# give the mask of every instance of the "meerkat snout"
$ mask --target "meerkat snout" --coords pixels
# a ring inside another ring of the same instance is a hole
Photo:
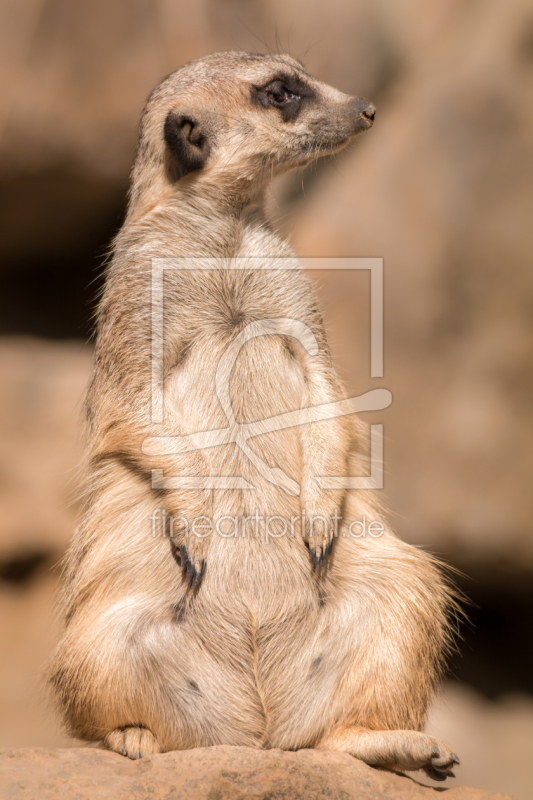
[[[374,105],[365,99],[357,97],[349,97],[345,105],[346,109],[346,115],[352,126],[352,130],[350,131],[346,141],[358,134],[371,128],[373,124],[376,110]]]

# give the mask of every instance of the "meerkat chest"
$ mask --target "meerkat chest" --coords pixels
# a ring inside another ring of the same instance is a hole
[[[284,264],[277,259],[257,259],[254,268],[233,267],[233,262],[212,265],[210,260],[204,270],[200,264],[197,272],[186,272],[169,303],[170,309],[166,322],[169,338],[175,338],[175,361],[167,378],[167,396],[188,433],[211,426],[253,423],[262,419],[300,408],[305,388],[305,377],[298,349],[309,345],[309,330],[305,318],[308,312],[301,302],[303,276],[283,268]]]

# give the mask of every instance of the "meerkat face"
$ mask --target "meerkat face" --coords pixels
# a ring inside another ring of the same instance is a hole
[[[198,184],[216,182],[232,186],[263,185],[273,176],[308,163],[316,157],[337,151],[356,135],[372,127],[375,111],[373,105],[364,99],[349,96],[313,78],[298,61],[286,55],[263,56],[229,52],[216,54],[190,63],[166,79],[151,95],[142,120],[138,160],[148,158],[163,165],[168,183],[175,184],[187,179]]]

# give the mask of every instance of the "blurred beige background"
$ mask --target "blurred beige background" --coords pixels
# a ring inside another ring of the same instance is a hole
[[[383,256],[385,258],[385,373],[383,379],[369,379],[368,274],[332,272],[315,273],[335,360],[352,394],[383,385],[393,392],[393,406],[364,419],[385,424],[385,500],[400,536],[435,552],[464,573],[458,583],[471,600],[462,653],[430,717],[430,729],[452,742],[464,760],[455,782],[512,792],[522,799],[533,798],[533,546],[532,526],[533,406],[531,399],[533,356],[533,6],[530,0],[328,0],[199,0],[193,4],[177,0],[1,0],[0,5],[0,253],[0,745],[68,745],[48,702],[39,677],[58,633],[52,611],[61,557],[76,520],[76,466],[80,451],[79,414],[90,363],[90,321],[106,246],[121,222],[139,115],[148,92],[162,77],[186,61],[219,49],[288,50],[319,78],[347,92],[368,96],[378,107],[375,128],[343,154],[279,181],[269,196],[271,215],[302,256]]]

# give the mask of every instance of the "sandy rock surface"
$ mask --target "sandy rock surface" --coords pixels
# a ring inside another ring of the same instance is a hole
[[[50,800],[57,797],[93,800],[147,798],[160,800],[243,800],[247,798],[270,800],[378,800],[389,798],[400,800],[427,800],[438,797],[437,790],[423,786],[408,778],[373,769],[347,754],[309,750],[286,752],[278,750],[258,751],[242,747],[221,746],[155,755],[135,762],[110,752],[88,749],[52,749],[24,748],[16,750],[5,749],[0,751],[0,795],[11,800]],[[503,800],[512,796],[466,787],[457,787],[447,793],[448,800]]]

